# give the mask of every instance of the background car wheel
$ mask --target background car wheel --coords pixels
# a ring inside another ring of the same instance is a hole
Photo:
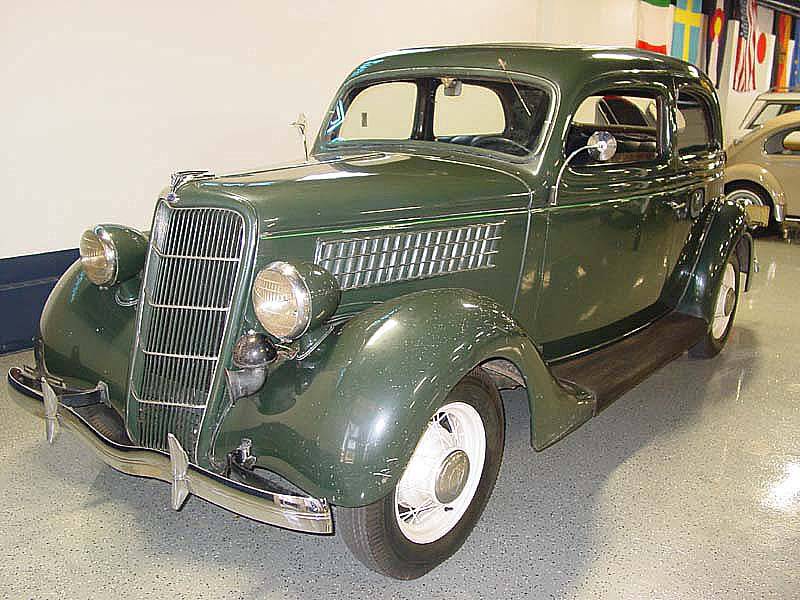
[[[502,404],[498,390],[489,377],[480,369],[475,369],[461,380],[450,392],[442,407],[432,415],[395,490],[384,499],[360,508],[338,508],[336,525],[353,554],[370,569],[394,578],[406,580],[420,577],[454,554],[466,539],[481,515],[495,484],[502,457],[504,442],[504,420]]]
[[[743,205],[765,206],[769,207],[769,224],[766,228],[762,227],[756,227],[751,230],[757,232],[766,231],[773,228],[774,222],[774,211],[771,199],[759,186],[745,182],[736,182],[726,187],[726,198],[739,202]]]
[[[697,344],[689,350],[690,356],[696,358],[710,358],[717,355],[724,346],[732,328],[739,297],[740,285],[740,272],[738,259],[736,253],[732,252],[725,265],[719,289],[714,302],[714,313],[706,336]]]

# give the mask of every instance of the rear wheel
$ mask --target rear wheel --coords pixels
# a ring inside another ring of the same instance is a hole
[[[501,399],[495,385],[480,369],[476,369],[461,380],[450,392],[443,406],[432,415],[394,491],[385,498],[364,507],[337,509],[337,528],[356,557],[372,570],[397,579],[413,579],[422,576],[456,552],[466,539],[481,515],[495,484],[502,457],[504,441],[504,422]]]
[[[735,314],[738,304],[740,281],[740,273],[739,264],[736,252],[732,252],[725,265],[720,284],[714,303],[714,311],[708,332],[704,338],[689,351],[690,356],[697,358],[710,358],[717,355],[721,351],[725,344],[732,328]]]

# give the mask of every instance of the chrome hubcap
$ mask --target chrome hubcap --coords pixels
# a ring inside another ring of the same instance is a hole
[[[442,463],[436,481],[434,491],[437,500],[444,504],[449,504],[456,500],[463,490],[468,478],[469,472],[469,456],[462,450],[455,450],[448,455]]]
[[[729,325],[736,302],[736,273],[732,264],[727,263],[725,269],[719,291],[716,301],[714,315],[712,323],[712,334],[714,338],[719,339],[723,337]]]
[[[486,434],[482,419],[474,407],[466,403],[454,402],[442,407],[430,420],[395,490],[395,516],[398,527],[406,538],[417,544],[431,543],[440,539],[456,526],[470,505],[478,487],[483,470],[486,454]]]
[[[747,189],[739,189],[741,190],[736,190],[727,195],[728,199],[738,202],[745,205],[763,206],[763,201],[759,195]]]
[[[735,302],[735,292],[733,288],[729,288],[727,291],[725,301],[724,310],[724,314],[727,318],[732,313]]]

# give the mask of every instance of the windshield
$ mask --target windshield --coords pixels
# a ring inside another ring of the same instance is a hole
[[[525,156],[533,150],[541,134],[548,107],[548,96],[544,90],[527,84],[502,81],[445,77],[428,77],[377,82],[348,90],[335,104],[324,130],[323,144],[328,147],[351,143],[419,140],[482,148],[516,156]]]
[[[759,127],[775,117],[800,109],[800,103],[766,103],[763,108],[749,124],[748,129]]]

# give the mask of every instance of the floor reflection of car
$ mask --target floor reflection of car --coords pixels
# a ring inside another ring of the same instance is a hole
[[[776,117],[800,109],[800,88],[787,89],[783,88],[761,94],[756,98],[747,113],[733,139],[734,143],[738,142],[744,136]]]
[[[726,184],[725,190],[729,198],[737,200],[746,205],[767,206],[769,210],[769,218],[772,225],[786,221],[800,221],[800,112],[793,111],[770,120],[744,137],[739,142],[728,148],[728,161],[725,174]]]

